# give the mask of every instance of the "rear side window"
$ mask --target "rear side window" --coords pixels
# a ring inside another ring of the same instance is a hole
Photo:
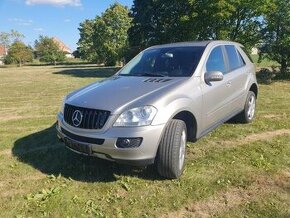
[[[226,73],[226,69],[224,59],[223,52],[221,46],[217,46],[219,47],[214,48],[211,53],[208,59],[206,64],[206,68],[207,72],[215,71],[219,71],[223,73]]]
[[[253,64],[253,62],[254,62],[251,56],[248,51],[247,51],[245,47],[240,47],[244,52]]]
[[[225,46],[228,58],[229,64],[229,71],[231,71],[240,67],[244,65],[245,64],[241,56],[236,49],[235,46],[231,45],[227,45]]]

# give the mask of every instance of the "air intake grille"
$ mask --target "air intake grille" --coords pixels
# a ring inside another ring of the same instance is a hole
[[[73,106],[68,104],[65,104],[64,113],[64,118],[65,122],[72,126],[79,128],[86,129],[102,129],[108,119],[109,115],[110,117],[110,111],[91,109]]]
[[[144,82],[157,83],[162,83],[167,82],[173,80],[171,79],[164,79],[160,78],[162,79],[158,78],[151,78],[144,80]]]

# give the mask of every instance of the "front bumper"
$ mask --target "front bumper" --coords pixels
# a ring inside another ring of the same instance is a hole
[[[91,156],[95,156],[100,158],[127,164],[131,165],[142,166],[153,164],[154,162],[158,147],[165,125],[150,126],[142,127],[112,127],[103,132],[90,130],[77,129],[65,123],[63,117],[62,113],[59,113],[57,118],[58,120],[56,127],[58,137],[65,142],[66,146],[67,147],[77,153]],[[137,138],[142,136],[142,142],[139,147],[131,148],[117,148],[116,143],[118,138]]]

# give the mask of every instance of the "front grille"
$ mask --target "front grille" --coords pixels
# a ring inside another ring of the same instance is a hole
[[[73,105],[65,104],[64,111],[64,118],[65,122],[72,126],[79,128],[86,129],[102,129],[108,119],[110,115],[110,111],[91,109],[74,106]],[[73,115],[74,115],[77,110],[81,113],[81,117],[80,122],[73,121]]]

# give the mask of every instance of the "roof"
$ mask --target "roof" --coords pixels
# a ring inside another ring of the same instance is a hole
[[[229,41],[213,40],[210,40],[206,41],[201,41],[183,42],[172,43],[168,44],[158,45],[150,47],[151,48],[160,48],[175,47],[179,47],[196,46],[205,47],[210,44],[240,44],[235,42]]]
[[[71,49],[67,46],[59,39],[55,37],[52,38],[54,42],[58,45],[59,49],[63,51],[63,52],[67,54],[71,54],[72,53]]]
[[[0,56],[2,56],[6,55],[6,50],[4,45],[0,45]]]

